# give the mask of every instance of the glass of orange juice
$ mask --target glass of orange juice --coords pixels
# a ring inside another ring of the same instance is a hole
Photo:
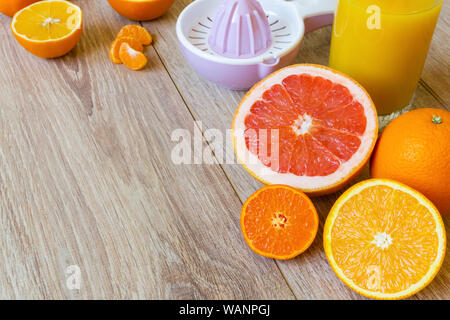
[[[367,89],[373,100],[380,115],[388,115],[410,106],[423,69],[431,41],[442,5],[443,0],[339,0],[333,30],[330,58],[330,66],[352,77]]]

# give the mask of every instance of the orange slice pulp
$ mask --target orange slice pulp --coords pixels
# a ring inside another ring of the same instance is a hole
[[[339,278],[350,288],[367,297],[378,299],[399,299],[408,297],[418,292],[431,282],[439,270],[444,258],[446,247],[446,234],[444,224],[438,211],[432,203],[420,193],[400,183],[391,180],[371,179],[360,183],[347,190],[337,201],[331,210],[324,228],[324,248],[331,266]]]
[[[279,259],[283,260],[290,259],[304,252],[312,243],[317,233],[319,220],[316,210],[310,199],[302,192],[288,186],[276,185],[264,187],[253,194],[245,203],[241,212],[241,229],[247,243],[253,251],[265,257]]]
[[[353,80],[338,72],[325,67],[314,65],[293,65],[274,73],[253,87],[244,98],[236,111],[233,121],[233,141],[237,158],[250,174],[265,184],[286,184],[311,194],[321,194],[330,193],[340,188],[360,172],[369,159],[376,142],[378,127],[377,113],[372,101],[365,90]]]

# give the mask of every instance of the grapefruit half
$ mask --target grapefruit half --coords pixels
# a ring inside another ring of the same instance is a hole
[[[378,121],[376,109],[368,93],[356,82],[347,76],[329,68],[317,65],[301,64],[287,67],[276,72],[264,79],[253,87],[242,100],[235,113],[232,128],[232,140],[237,159],[253,177],[265,184],[285,184],[313,195],[319,195],[331,193],[341,188],[360,172],[368,161],[375,145],[378,131]]]

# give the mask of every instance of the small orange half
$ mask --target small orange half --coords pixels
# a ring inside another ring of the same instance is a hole
[[[446,231],[441,217],[437,209],[425,196],[405,185],[391,180],[379,179],[372,179],[357,184],[345,192],[337,201],[329,213],[324,229],[324,248],[331,267],[342,281],[353,290],[367,297],[377,299],[403,299],[416,293],[428,285],[439,271],[444,259],[446,248]]]
[[[82,34],[82,12],[80,8],[70,2],[61,0],[46,0],[37,2],[19,11],[15,14],[11,24],[12,31],[17,41],[27,50],[38,57],[47,58],[52,58],[59,57],[66,54],[73,49],[78,42]]]
[[[283,260],[294,258],[309,248],[313,242],[318,231],[319,220],[316,209],[310,199],[302,192],[288,186],[280,185],[273,185],[264,187],[253,194],[244,204],[241,213],[241,227],[243,235],[247,243],[254,252],[265,257]]]

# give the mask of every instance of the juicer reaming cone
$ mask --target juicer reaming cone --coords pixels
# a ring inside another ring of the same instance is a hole
[[[178,18],[177,25],[177,33],[184,55],[196,71],[204,77],[217,84],[224,87],[237,90],[245,90],[250,88],[257,82],[278,69],[291,64],[297,55],[305,30],[309,31],[332,23],[334,11],[336,7],[336,0],[232,0],[196,0],[185,8]]]

